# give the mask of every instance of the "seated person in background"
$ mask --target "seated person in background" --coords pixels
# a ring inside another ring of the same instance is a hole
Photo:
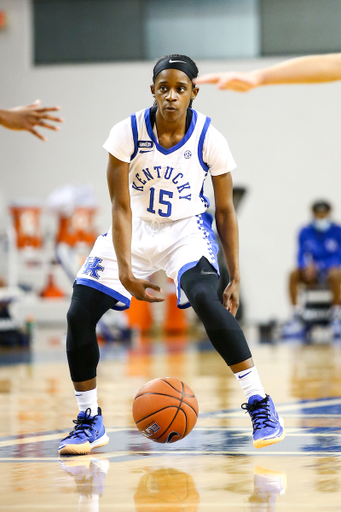
[[[332,208],[330,204],[326,201],[318,200],[312,206],[313,221],[307,226],[302,228],[299,234],[298,267],[290,274],[289,287],[290,298],[293,309],[293,317],[297,320],[301,314],[297,302],[299,288],[302,284],[309,286],[320,284],[326,284],[330,289],[332,293],[332,323],[335,334],[341,335],[341,226],[332,222],[330,217]]]

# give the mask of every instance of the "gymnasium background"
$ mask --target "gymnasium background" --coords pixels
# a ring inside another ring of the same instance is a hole
[[[9,222],[7,206],[14,198],[27,197],[44,201],[53,190],[66,183],[92,183],[101,209],[96,222],[100,232],[106,231],[110,223],[110,207],[106,183],[107,154],[101,147],[113,125],[135,111],[150,106],[152,99],[149,89],[154,59],[166,53],[187,53],[196,60],[201,73],[228,70],[248,70],[274,63],[288,56],[341,50],[341,3],[337,0],[210,0],[181,1],[149,0],[61,0],[0,0],[0,9],[6,11],[7,25],[0,33],[0,108],[29,104],[39,97],[45,106],[60,105],[65,122],[58,134],[44,130],[50,141],[45,144],[27,133],[17,134],[1,129],[0,178],[1,233]],[[309,219],[309,206],[314,199],[322,197],[331,200],[335,208],[335,219],[341,221],[340,197],[341,183],[340,105],[341,83],[318,86],[293,86],[264,88],[245,95],[218,91],[213,86],[202,86],[195,104],[196,109],[210,116],[214,125],[226,136],[238,165],[233,177],[235,185],[247,186],[247,194],[238,212],[241,246],[242,293],[247,320],[251,322],[285,318],[288,314],[287,276],[295,261],[297,229]],[[60,62],[64,55],[55,51],[64,42],[64,54],[74,56],[74,62]],[[102,36],[97,50],[93,43],[100,32]],[[76,9],[84,9],[84,16],[75,17]],[[106,20],[102,29],[96,11]],[[0,272],[5,271],[5,262],[2,257]]]

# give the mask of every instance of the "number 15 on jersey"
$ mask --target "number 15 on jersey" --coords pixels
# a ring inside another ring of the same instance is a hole
[[[162,205],[167,208],[158,208],[158,214],[162,217],[170,217],[172,212],[172,205],[170,201],[164,200],[173,198],[173,192],[168,191],[161,189],[159,191],[159,197],[157,198],[159,206]],[[147,211],[154,214],[156,213],[155,206],[155,191],[154,187],[150,187],[150,196],[149,205]]]

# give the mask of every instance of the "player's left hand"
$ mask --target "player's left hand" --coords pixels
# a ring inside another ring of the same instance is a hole
[[[234,316],[236,315],[239,305],[239,281],[232,280],[228,284],[223,294],[223,306]]]

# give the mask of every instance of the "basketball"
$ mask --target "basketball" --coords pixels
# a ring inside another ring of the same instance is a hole
[[[187,436],[196,424],[199,410],[197,399],[190,387],[181,381],[175,378],[166,377],[152,380],[145,384],[138,392],[135,397],[133,405],[133,416],[137,427],[142,434],[149,439],[158,443],[173,443]]]

